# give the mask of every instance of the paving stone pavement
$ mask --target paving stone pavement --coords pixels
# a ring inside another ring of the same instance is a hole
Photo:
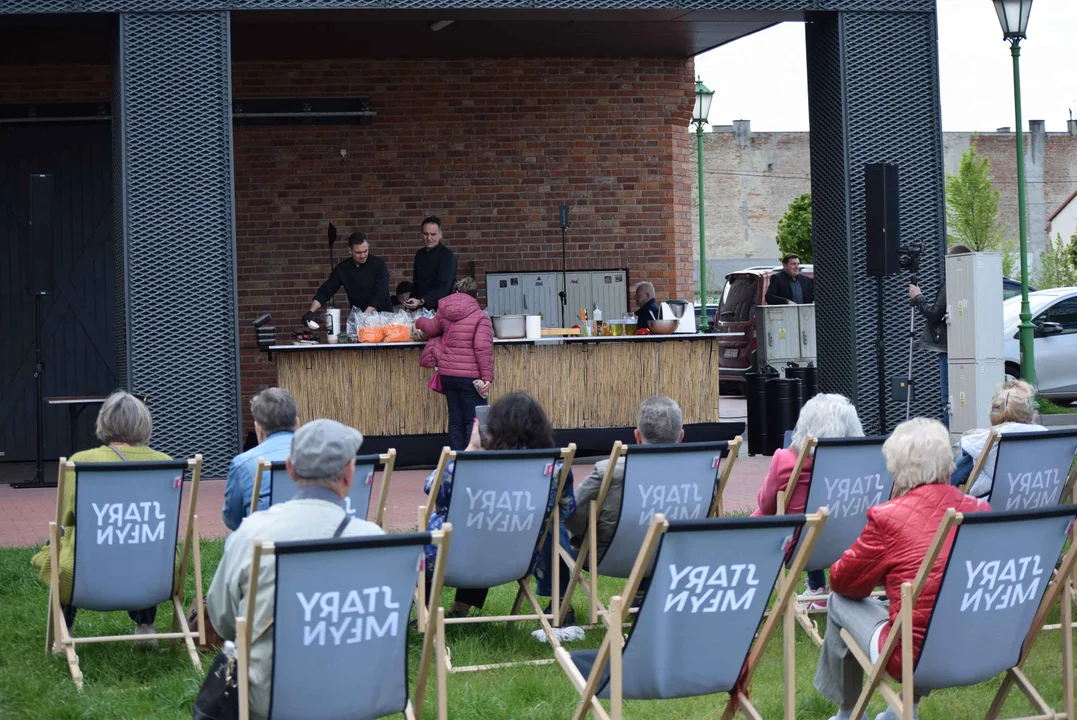
[[[15,489],[8,485],[0,485],[0,547],[22,547],[41,544],[47,535],[48,523],[55,516],[56,488]],[[414,530],[417,522],[418,507],[426,501],[423,484],[429,470],[401,470],[393,473],[385,515],[387,528],[397,530]],[[749,511],[755,508],[755,496],[766,474],[769,463],[769,457],[749,457],[742,452],[735,465],[725,492],[725,507],[727,511]],[[228,533],[221,518],[225,483],[223,479],[207,479],[201,481],[196,506],[200,535],[205,538],[222,537]],[[578,463],[573,466],[574,481],[581,482],[593,468],[592,464]],[[190,484],[185,486],[184,509],[189,499]]]

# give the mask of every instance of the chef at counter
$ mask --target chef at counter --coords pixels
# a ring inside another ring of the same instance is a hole
[[[655,299],[655,290],[652,283],[644,281],[637,284],[634,290],[634,297],[638,308],[635,313],[638,319],[638,328],[648,328],[649,321],[660,319],[660,309]]]
[[[431,311],[436,311],[440,300],[453,292],[457,269],[457,260],[453,252],[442,243],[441,220],[434,215],[424,219],[421,224],[423,247],[416,252],[413,269],[413,286],[409,300],[403,304],[407,310],[417,310],[421,308]]]
[[[368,314],[377,311],[390,311],[392,307],[389,295],[389,274],[385,262],[379,258],[370,254],[370,247],[366,235],[361,232],[353,232],[348,239],[350,257],[337,264],[328,278],[320,287],[303,319],[304,325],[315,320],[315,312],[328,302],[343,285],[346,292],[350,306]]]

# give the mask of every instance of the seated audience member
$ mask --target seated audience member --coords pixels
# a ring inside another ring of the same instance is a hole
[[[488,450],[543,449],[556,447],[552,426],[542,406],[528,394],[514,391],[503,396],[489,409],[485,437],[480,437],[477,418],[473,423],[470,439],[465,451]],[[428,522],[427,531],[440,530],[447,516],[449,504],[452,497],[452,475],[455,465],[450,462],[445,471],[439,488],[434,510]],[[550,555],[553,551],[551,539],[549,534],[533,563],[536,585],[536,595],[546,597],[551,595],[552,584]],[[454,601],[447,614],[451,617],[465,617],[472,607],[482,608],[489,588],[457,588]],[[556,489],[551,490],[546,512],[552,511],[555,503],[559,504],[562,521],[576,509],[571,489],[574,480],[570,471],[561,498],[554,498]],[[561,523],[559,542],[567,550],[573,553],[564,523]],[[561,592],[566,591],[569,579],[569,570],[563,562],[560,571]],[[432,573],[436,551],[432,546],[427,549],[427,574]],[[570,609],[566,615],[565,626],[575,625],[574,612]],[[434,472],[425,481],[424,491],[429,495],[434,479]],[[561,462],[555,464],[555,474],[560,472]]]
[[[384,534],[382,529],[370,522],[355,518],[349,521],[344,502],[355,480],[355,459],[363,439],[358,431],[332,420],[318,419],[303,425],[293,435],[286,469],[299,487],[295,498],[248,517],[232,537],[233,541],[225,550],[207,595],[208,613],[212,625],[224,640],[235,640],[236,634],[235,619],[245,615],[254,538],[265,541],[292,541],[330,538],[346,522],[341,536],[349,537]],[[264,718],[268,716],[272,665],[273,633],[268,628],[272,620],[275,591],[275,558],[266,555],[261,562],[254,617],[247,619],[252,628],[252,643],[249,668],[250,692],[249,704],[252,718]]]
[[[951,507],[962,513],[991,510],[986,502],[967,496],[949,484],[953,463],[948,431],[939,421],[918,417],[898,425],[882,447],[885,461],[894,479],[894,499],[868,509],[868,524],[852,547],[830,568],[831,591],[827,627],[814,681],[815,689],[841,707],[832,720],[847,720],[861,691],[863,676],[861,667],[839,634],[844,627],[875,661],[901,608],[901,584],[914,581],[944,514]],[[919,655],[927,623],[936,600],[953,535],[950,534],[913,610],[913,658]],[[901,677],[902,657],[900,643],[886,667],[891,677]],[[890,607],[869,595],[878,585],[884,586]],[[890,708],[875,720],[898,720]]]
[[[799,454],[808,435],[818,438],[862,437],[864,433],[855,408],[847,398],[838,394],[820,394],[811,398],[803,407],[793,432],[790,447],[777,450],[773,456],[768,473],[757,496],[757,508],[752,514],[756,516],[777,514],[777,495],[786,489]],[[796,487],[789,498],[789,504],[785,511],[788,515],[803,513],[806,504],[813,457],[809,456],[805,461]],[[808,572],[806,597],[827,592],[825,571],[821,570]],[[821,609],[827,605],[825,600],[805,602],[806,609]]]
[[[642,401],[638,414],[634,436],[637,444],[671,444],[681,442],[684,436],[681,407],[672,399],[665,396],[652,396]],[[565,520],[565,525],[575,542],[582,542],[586,535],[591,501],[597,498],[610,461],[601,459],[575,491],[575,511]],[[618,458],[605,501],[598,510],[598,520],[596,529],[598,558],[602,557],[608,548],[618,523],[621,511],[625,463],[623,458]]]
[[[272,462],[285,460],[288,456],[293,434],[298,425],[296,401],[288,391],[280,388],[270,388],[260,392],[253,397],[250,404],[255,426],[255,431],[259,444],[253,448],[238,455],[232,460],[228,471],[222,514],[225,525],[235,531],[249,513],[252,502],[253,486],[259,458]],[[265,475],[262,480],[258,510],[264,510],[269,507],[270,477]]]
[[[1035,423],[1034,388],[1024,380],[1010,379],[1000,384],[993,395],[990,413],[991,428],[968,431],[960,441],[961,454],[951,478],[952,485],[959,486],[967,481],[975,464],[979,460],[991,430],[999,434],[1021,433],[1045,431],[1045,427]],[[982,470],[970,489],[968,494],[982,498],[991,490],[993,473],[998,451],[996,444],[991,450]]]
[[[403,305],[411,298],[411,294],[413,290],[413,284],[408,281],[402,281],[397,286],[395,290],[395,294],[390,298],[393,308],[402,310],[406,309]]]
[[[103,444],[99,447],[75,453],[69,460],[75,464],[138,461],[158,461],[171,459],[168,455],[151,449],[148,445],[152,430],[151,414],[142,402],[126,392],[118,390],[111,394],[101,407],[96,422],[96,435]],[[68,628],[72,627],[78,609],[70,605],[73,582],[75,547],[75,511],[76,483],[73,476],[69,476],[65,484],[61,505],[61,537],[59,578],[62,609]],[[157,607],[152,607],[127,613],[136,625],[136,634],[152,635],[155,631],[154,623]],[[47,544],[32,559],[32,564],[39,568],[42,581],[49,585],[51,570],[51,560]]]

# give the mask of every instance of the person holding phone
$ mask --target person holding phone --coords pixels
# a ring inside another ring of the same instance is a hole
[[[493,365],[492,354],[493,332],[490,318],[477,302],[477,285],[473,278],[465,277],[456,282],[454,293],[442,299],[434,318],[420,318],[416,320],[416,328],[429,338],[441,338],[437,365],[443,393],[446,399],[449,417],[448,430],[451,448],[458,451],[467,448],[470,430],[476,416],[476,407],[486,405],[493,377]]]

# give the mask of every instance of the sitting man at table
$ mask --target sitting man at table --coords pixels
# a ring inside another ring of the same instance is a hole
[[[638,319],[638,329],[647,329],[649,321],[660,319],[660,309],[655,299],[655,289],[652,283],[644,281],[637,284],[634,290],[634,296],[638,309],[635,313]]]
[[[286,460],[289,454],[293,435],[298,426],[296,401],[287,390],[274,387],[259,392],[251,399],[251,409],[255,424],[255,432],[260,444],[238,455],[232,460],[228,471],[222,513],[224,523],[230,530],[236,530],[250,511],[255,474],[259,457],[269,462]],[[268,477],[264,477],[260,490],[259,511],[269,508],[270,483]]]

